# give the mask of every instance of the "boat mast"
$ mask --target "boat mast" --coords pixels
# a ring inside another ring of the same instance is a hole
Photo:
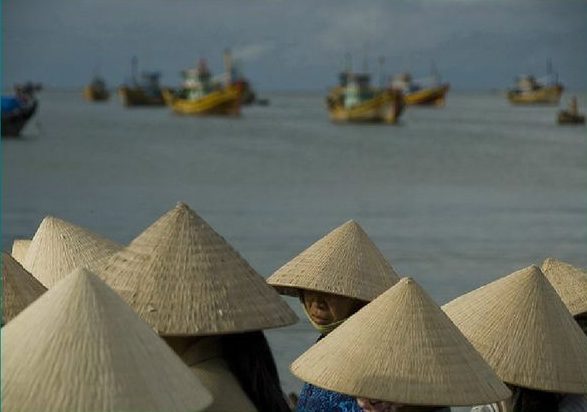
[[[138,58],[135,56],[133,56],[131,60],[131,74],[133,86],[137,84],[138,72]]]
[[[230,48],[229,50],[228,48],[224,50],[224,62],[226,78],[227,84],[231,84],[233,79],[232,80],[233,63]]]

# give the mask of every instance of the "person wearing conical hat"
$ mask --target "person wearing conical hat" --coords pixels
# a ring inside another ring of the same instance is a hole
[[[363,411],[409,411],[434,412],[447,411],[449,406],[473,405],[480,402],[492,402],[507,398],[511,393],[480,355],[426,292],[412,278],[402,278],[399,282],[356,313],[334,331],[313,346],[292,363],[291,368],[294,375],[319,387],[345,394],[357,399]]]
[[[543,272],[555,289],[583,331],[587,334],[587,272],[570,264],[554,258],[546,258],[541,267]]]
[[[91,272],[80,268],[65,277],[6,325],[2,330],[2,409],[8,411],[31,412],[43,411],[52,412],[71,411],[124,412],[128,411],[191,412],[204,410],[212,401],[210,393],[178,357],[120,297]]]
[[[267,279],[268,283],[273,286],[281,293],[299,297],[300,301],[310,323],[320,334],[318,341],[335,329],[362,307],[385,291],[399,280],[399,276],[356,221],[351,220],[330,232],[283,266]],[[301,391],[297,405],[297,411],[304,412],[326,410],[361,411],[354,397],[315,386],[306,382]]]
[[[296,323],[297,316],[273,288],[216,232],[199,216],[184,203],[178,203],[176,207],[165,214],[145,230],[125,248],[94,268],[99,276],[123,297],[130,306],[162,336],[212,393],[214,400],[208,411],[271,411],[280,412],[289,410],[280,386],[274,359],[264,334],[263,329],[280,327]]]
[[[587,391],[587,338],[573,318],[558,294],[539,267],[531,265],[455,299],[441,307],[481,354],[502,380],[509,385],[513,393],[509,407],[515,411],[559,411],[564,395],[571,394],[584,395]]]
[[[28,247],[23,263],[23,267],[39,280],[45,287],[50,288],[61,279],[77,267],[85,267],[120,250],[121,246],[114,242],[77,225],[52,216],[46,216],[39,226]]]
[[[2,326],[13,318],[45,292],[47,289],[18,263],[15,259],[6,252],[2,252],[2,291],[3,295],[2,306]]]
[[[557,292],[585,334],[587,335],[587,272],[570,264],[554,258],[548,258],[542,263],[541,268],[543,272]],[[559,411],[577,412],[582,411],[587,412],[587,395],[567,395],[559,404]]]

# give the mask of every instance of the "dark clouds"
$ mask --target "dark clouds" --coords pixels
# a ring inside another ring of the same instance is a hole
[[[28,79],[37,80],[53,86],[78,86],[87,82],[97,67],[112,85],[121,83],[128,74],[130,58],[133,54],[138,56],[142,68],[163,70],[165,83],[177,84],[179,71],[205,55],[213,69],[221,70],[221,51],[228,46],[243,60],[246,73],[259,88],[268,90],[299,89],[321,90],[336,81],[336,72],[342,67],[346,53],[352,53],[355,68],[362,68],[365,56],[369,57],[369,68],[376,69],[376,56],[385,55],[386,69],[391,72],[410,70],[418,76],[426,75],[432,59],[456,89],[503,88],[509,86],[514,76],[521,72],[543,73],[547,56],[552,59],[564,83],[573,89],[587,89],[587,2],[580,0],[515,0],[430,0],[362,1],[336,0],[308,1],[217,0],[208,2],[180,0],[50,0],[8,0],[3,2],[3,80],[5,85]]]

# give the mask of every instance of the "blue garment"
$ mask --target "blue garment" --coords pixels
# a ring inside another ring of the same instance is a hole
[[[354,397],[320,388],[307,383],[303,386],[297,405],[296,412],[360,412],[362,411]]]
[[[19,101],[16,97],[12,96],[2,96],[1,99],[1,112],[4,113],[9,113],[21,107],[21,105]]]

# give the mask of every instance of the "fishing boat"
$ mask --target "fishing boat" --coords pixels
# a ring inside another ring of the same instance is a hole
[[[131,76],[130,81],[118,88],[118,93],[124,106],[128,107],[139,106],[164,106],[165,102],[159,82],[161,74],[155,71],[143,71],[139,77],[138,73],[138,61],[135,56],[131,61]]]
[[[37,88],[31,85],[15,86],[15,95],[2,96],[1,101],[1,133],[2,137],[15,137],[19,136],[23,128],[35,113],[38,107],[38,101],[35,96],[35,92],[40,90],[40,86]]]
[[[104,80],[99,76],[95,76],[90,84],[84,87],[83,93],[84,97],[87,101],[105,101],[109,99],[110,93],[107,88]]]
[[[196,68],[185,70],[182,73],[184,80],[182,88],[176,91],[168,89],[163,89],[163,96],[167,104],[175,113],[187,115],[215,115],[236,116],[240,115],[241,100],[243,91],[242,84],[231,81],[231,65],[230,58],[225,55],[225,74],[213,78],[205,60],[201,59]]]
[[[392,89],[401,91],[403,93],[406,105],[442,106],[445,102],[446,95],[450,87],[449,83],[442,83],[437,73],[433,72],[431,76],[420,79],[413,79],[409,73],[402,73],[393,77],[391,84]]]
[[[531,105],[535,104],[546,105],[555,105],[559,103],[562,94],[564,90],[564,86],[558,81],[558,74],[553,72],[551,62],[547,61],[547,74],[538,80],[532,75],[521,75],[517,78],[515,87],[508,91],[507,96],[510,103],[518,105]]]
[[[565,125],[570,125],[585,124],[585,116],[579,113],[578,109],[578,105],[576,96],[573,96],[569,105],[569,109],[560,111],[557,118],[558,124]]]
[[[391,124],[396,124],[404,108],[404,100],[401,92],[389,89],[378,89],[370,86],[370,75],[365,73],[354,73],[347,71],[339,75],[340,84],[331,90],[326,99],[327,105],[331,120],[335,122],[381,122]]]

